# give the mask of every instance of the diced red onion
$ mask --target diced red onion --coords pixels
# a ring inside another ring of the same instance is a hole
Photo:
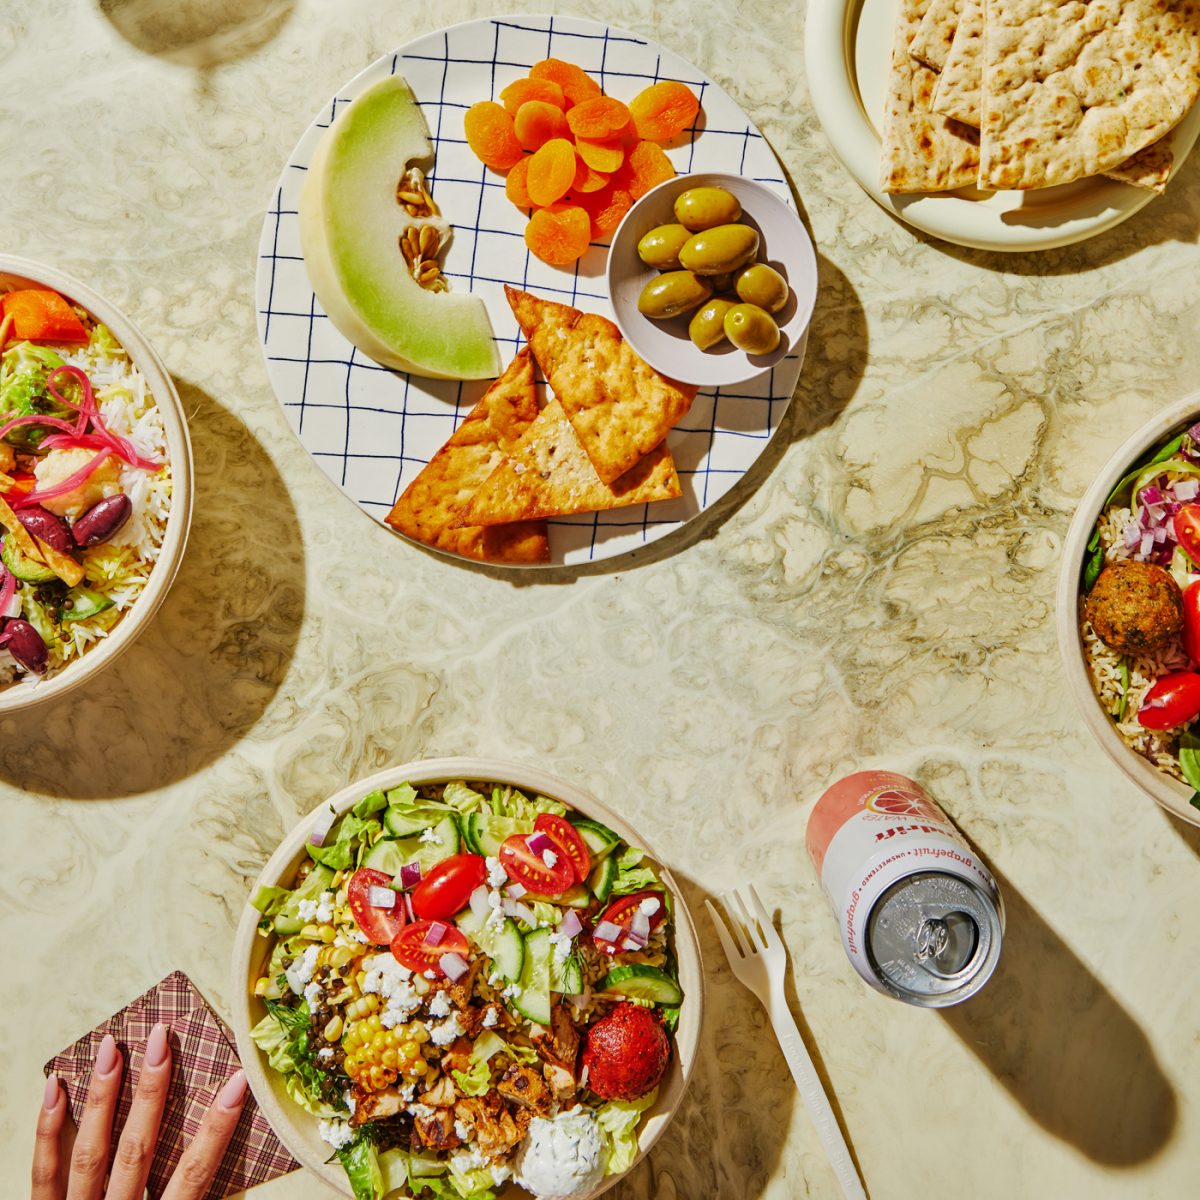
[[[1141,493],[1140,497],[1143,504],[1148,507],[1162,503],[1163,499],[1163,495],[1161,491],[1157,486],[1152,485],[1144,488]]]
[[[402,889],[408,890],[416,886],[422,878],[421,866],[419,862],[414,861],[401,866],[399,876]]]
[[[591,1003],[591,989],[589,986],[583,993],[577,994],[571,994],[567,996],[568,1001],[578,1010],[583,1010]]]
[[[1200,443],[1200,423],[1195,424],[1187,430],[1187,436],[1191,438],[1193,442]]]
[[[318,847],[322,846],[325,839],[337,818],[337,814],[328,806],[324,806],[320,811],[318,816],[311,829],[308,840],[310,845]]]
[[[1130,521],[1125,530],[1124,539],[1124,545],[1127,550],[1133,550],[1139,545],[1141,538],[1141,528],[1138,522],[1134,521]]]
[[[1159,525],[1152,530],[1153,536],[1155,544],[1162,544],[1166,539],[1167,535],[1166,530],[1163,526]]]
[[[447,925],[441,922],[435,921],[430,925],[422,944],[435,948],[441,945],[445,938],[448,929]]]
[[[407,921],[411,922],[415,921],[415,916],[412,904],[411,895],[406,892],[403,895],[404,905]]]
[[[527,894],[528,889],[521,884],[515,881],[510,883],[507,889],[507,893],[512,899],[517,900]]]
[[[573,938],[582,931],[582,923],[576,910],[568,909],[557,927],[557,933]]]
[[[445,975],[453,982],[462,978],[470,969],[466,960],[456,953],[448,953],[441,956],[439,960],[439,966]]]
[[[622,941],[622,948],[627,951],[637,951],[643,949],[645,943],[631,934],[630,934]]]
[[[368,903],[372,908],[393,909],[396,903],[397,893],[391,888],[372,885],[368,889]]]
[[[469,901],[471,911],[477,918],[486,919],[490,914],[490,906],[488,898],[488,890],[486,886],[480,885],[471,894]]]
[[[622,933],[621,927],[610,921],[601,921],[595,928],[594,933],[594,937],[601,940],[615,943],[620,937]]]
[[[1187,479],[1175,483],[1172,490],[1175,499],[1185,503],[1195,500],[1200,493],[1200,482],[1195,479]]]
[[[531,853],[540,857],[543,855],[546,850],[554,851],[554,845],[550,838],[542,831],[537,831],[527,836],[526,843],[528,848]]]
[[[639,908],[634,911],[630,922],[629,931],[631,935],[642,940],[643,945],[648,938],[650,931],[650,917]]]
[[[1153,547],[1154,543],[1154,538],[1152,530],[1147,530],[1143,532],[1140,543],[1139,552],[1143,557],[1147,556]]]
[[[501,909],[508,916],[520,919],[532,926],[537,924],[535,915],[529,907],[510,898],[506,897],[502,900]]]

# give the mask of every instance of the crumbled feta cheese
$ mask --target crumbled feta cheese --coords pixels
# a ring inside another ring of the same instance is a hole
[[[332,923],[334,915],[334,894],[330,892],[323,892],[317,900],[305,899],[298,902],[297,911],[300,918],[305,921],[326,924]]]
[[[454,1123],[454,1129],[455,1135],[461,1141],[468,1142],[470,1133],[470,1127],[460,1120],[456,1119]]]
[[[370,944],[370,939],[359,929],[352,929],[350,936],[352,937],[358,942],[362,944]]]
[[[433,828],[426,828],[420,835],[419,841],[427,844],[442,845],[442,838],[437,834]]]
[[[636,951],[642,948],[637,941],[631,938],[626,938],[622,943],[623,948],[628,951]]]
[[[332,1058],[334,1054],[332,1047],[322,1047],[317,1053],[317,1057],[320,1059],[327,1060]]]
[[[654,916],[659,910],[661,902],[657,897],[651,896],[642,900],[639,906],[641,912],[650,917]]]
[[[493,888],[498,888],[504,885],[508,877],[506,872],[496,857],[487,856],[485,860],[487,875],[487,883]]]
[[[351,1116],[355,1115],[357,1104],[351,1090],[347,1089],[343,1094],[344,1101]]]
[[[491,1164],[490,1169],[493,1179],[494,1186],[501,1186],[512,1177],[512,1169],[507,1165],[502,1163],[500,1164]]]
[[[501,996],[506,999],[516,998],[520,996],[522,992],[521,987],[515,983],[511,983],[502,989]]]
[[[407,1082],[400,1086],[399,1089],[401,1098],[406,1104],[412,1101],[416,1090],[416,1084],[412,1082]]]
[[[436,1111],[435,1107],[418,1102],[410,1102],[407,1106],[409,1112],[418,1117],[427,1118],[433,1115]]]
[[[306,985],[304,989],[304,999],[308,1004],[310,1012],[316,1009],[324,991],[322,986],[318,981],[313,980]]]
[[[446,1017],[452,1010],[452,1005],[448,994],[443,990],[439,991],[431,998],[429,1006],[429,1014],[433,1017]]]
[[[431,981],[438,979],[438,973],[432,969],[428,969],[422,973],[424,978]]]
[[[354,1140],[356,1135],[347,1122],[339,1120],[320,1120],[319,1125],[319,1136],[336,1150],[344,1147]]]
[[[574,939],[571,934],[556,932],[551,934],[549,940],[553,947],[555,960],[562,962],[570,955]]]
[[[311,945],[304,950],[303,954],[288,967],[285,972],[289,986],[295,995],[303,995],[306,987],[309,983],[315,970],[320,947],[316,945]]]
[[[450,1155],[448,1160],[452,1171],[463,1174],[485,1167],[488,1163],[481,1153],[475,1147],[465,1146]],[[456,1122],[456,1132],[458,1126]]]
[[[556,865],[558,861],[558,855],[551,849],[548,848],[542,852],[542,859],[547,867],[553,869]]]
[[[435,1045],[446,1046],[465,1034],[465,1030],[460,1021],[458,1013],[454,1013],[439,1024],[430,1027],[430,1038]]]
[[[482,1021],[482,1028],[493,1028],[498,1022],[498,1014],[496,1008],[488,1006]]]
[[[318,901],[310,899],[301,899],[297,905],[297,914],[300,919],[306,921],[312,921],[315,917],[318,906]]]

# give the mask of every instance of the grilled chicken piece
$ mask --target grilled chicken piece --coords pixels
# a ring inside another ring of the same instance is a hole
[[[561,1103],[566,1101],[575,1095],[578,1088],[574,1074],[556,1063],[548,1062],[543,1066],[543,1074],[554,1098]]]
[[[442,982],[441,987],[460,1011],[467,1008],[473,991],[476,976],[482,965],[482,959],[476,958],[472,963],[468,972],[455,982],[446,981]]]
[[[349,1124],[354,1128],[371,1121],[380,1120],[395,1116],[404,1111],[404,1102],[398,1090],[394,1086],[375,1093],[353,1086],[351,1093],[354,1104],[354,1111],[349,1119]]]
[[[505,1155],[524,1138],[528,1125],[528,1117],[523,1128],[505,1106],[496,1092],[492,1090],[482,1098],[463,1098],[455,1104],[455,1117],[470,1129],[481,1154],[488,1158]]]
[[[573,1073],[576,1065],[579,1047],[579,1035],[570,1016],[561,1003],[555,1005],[552,1010],[550,1027],[536,1026],[531,1036],[531,1040],[543,1058]]]
[[[449,1108],[442,1108],[427,1117],[419,1116],[414,1118],[415,1135],[423,1145],[432,1150],[439,1151],[456,1149],[461,1143],[454,1130],[454,1114]]]
[[[434,1107],[443,1108],[453,1106],[459,1094],[452,1078],[447,1075],[442,1075],[434,1086],[420,1096],[420,1102]]]
[[[531,1067],[520,1064],[514,1064],[504,1073],[497,1086],[497,1090],[506,1098],[540,1116],[546,1116],[553,1106],[549,1090],[540,1074]]]

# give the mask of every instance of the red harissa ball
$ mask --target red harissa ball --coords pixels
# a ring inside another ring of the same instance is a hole
[[[665,1071],[670,1055],[669,1041],[661,1022],[651,1009],[623,1002],[609,1015],[593,1024],[587,1031],[583,1054],[583,1064],[588,1069],[587,1086],[602,1098],[629,1101],[640,1098],[658,1085]]]

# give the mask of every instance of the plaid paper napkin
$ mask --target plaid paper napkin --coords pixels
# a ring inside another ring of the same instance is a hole
[[[168,1023],[173,1053],[173,1076],[148,1187],[151,1198],[161,1194],[185,1148],[195,1134],[203,1116],[221,1086],[239,1067],[231,1032],[182,972],[175,972],[44,1065],[45,1074],[56,1073],[67,1094],[71,1117],[78,1124],[97,1050],[105,1035],[111,1033],[120,1047],[126,1064],[114,1135],[114,1144],[132,1103],[133,1085],[140,1070],[145,1043],[155,1022]],[[240,1123],[205,1200],[216,1200],[297,1169],[299,1165],[286,1152],[248,1092]]]

